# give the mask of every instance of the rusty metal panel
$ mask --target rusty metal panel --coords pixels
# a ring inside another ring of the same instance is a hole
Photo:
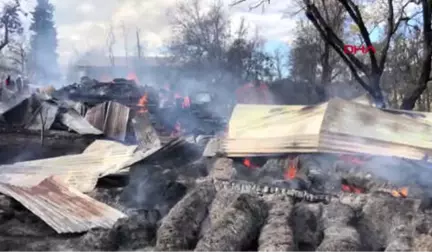
[[[97,201],[73,188],[69,188],[61,182],[53,177],[50,177],[31,187],[24,187],[19,184],[0,183],[0,192],[9,196],[15,199],[40,218],[58,233],[70,233],[83,232],[97,227],[108,228],[112,227],[118,219],[126,217],[123,213],[107,205]]]
[[[100,104],[88,110],[85,116],[85,119],[96,128],[102,131],[103,131],[104,127],[105,120],[106,114],[106,107],[107,103],[105,102]]]
[[[130,108],[119,103],[115,102],[110,102],[109,101],[103,130],[105,135],[111,138],[123,141],[125,140],[129,118],[130,112]]]
[[[104,133],[92,125],[86,120],[76,111],[73,109],[68,109],[65,113],[61,114],[60,119],[60,120],[63,124],[76,132],[80,134],[84,134],[99,135]]]

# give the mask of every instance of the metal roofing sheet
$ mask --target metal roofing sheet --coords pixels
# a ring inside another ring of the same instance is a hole
[[[129,120],[130,108],[119,103],[115,102],[110,102],[109,101],[103,130],[106,136],[117,140],[124,141],[126,136],[128,122]]]
[[[107,103],[105,102],[100,104],[88,110],[85,116],[85,119],[96,128],[102,131],[104,126],[106,113],[106,107]]]
[[[36,112],[30,122],[26,127],[31,130],[41,130],[43,126],[44,130],[49,129],[50,129],[55,120],[59,107],[53,104],[45,101],[41,103],[41,107]]]
[[[123,213],[109,206],[97,201],[73,188],[69,188],[61,182],[53,177],[45,179],[38,184],[31,187],[26,187],[19,183],[19,175],[15,173],[16,181],[11,183],[0,182],[0,192],[13,198],[19,202],[59,233],[73,233],[86,231],[96,227],[111,228],[118,219],[126,217]]]
[[[85,118],[90,124],[104,132],[106,136],[116,140],[124,141],[126,136],[130,112],[130,108],[119,103],[110,101],[102,103],[94,107],[87,111]]]
[[[1,115],[7,112],[21,103],[25,100],[29,98],[31,95],[30,93],[25,93],[19,94],[17,95],[10,91],[4,88],[0,94],[0,115]]]
[[[138,146],[128,146],[111,141],[101,140],[97,140],[90,145],[83,154],[70,155],[30,161],[20,162],[9,165],[0,165],[0,174],[14,173],[27,174],[37,174],[45,177],[56,175],[65,183],[78,189],[83,192],[88,192],[94,189],[97,182],[98,178],[118,171],[129,166],[130,160],[134,160],[137,158],[135,152]],[[109,148],[104,148],[104,146],[112,146]]]
[[[97,129],[81,116],[78,112],[73,109],[68,109],[68,111],[60,115],[60,121],[66,126],[80,134],[84,134],[99,135],[104,133],[98,129]]]

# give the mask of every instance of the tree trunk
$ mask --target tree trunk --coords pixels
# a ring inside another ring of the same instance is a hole
[[[408,110],[412,110],[414,107],[417,100],[421,95],[427,88],[428,82],[430,78],[431,69],[432,65],[432,29],[431,25],[432,13],[432,2],[429,0],[422,0],[423,14],[423,44],[424,54],[423,56],[421,73],[416,86],[411,92],[404,97],[401,107],[401,109]]]

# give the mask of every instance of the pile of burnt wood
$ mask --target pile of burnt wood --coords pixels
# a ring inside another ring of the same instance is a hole
[[[299,155],[293,164],[291,158],[273,158],[262,160],[249,160],[221,158],[200,158],[181,165],[160,160],[140,163],[133,165],[125,181],[121,181],[119,176],[102,179],[97,188],[89,195],[126,213],[128,217],[120,220],[110,229],[94,229],[84,233],[65,236],[56,234],[43,223],[11,199],[5,197],[1,202],[1,214],[0,237],[2,250],[115,250],[177,251],[184,250],[209,251],[296,251],[324,251],[333,250],[356,251],[360,250],[377,251],[430,251],[432,247],[432,213],[426,188],[400,188],[392,185],[380,174],[364,171],[365,165],[338,156],[322,155]],[[296,172],[287,175],[287,166],[295,165]],[[426,176],[429,171],[425,166],[422,176]],[[346,187],[357,188],[347,192]],[[409,171],[408,165],[402,165]]]
[[[99,178],[95,189],[87,195],[124,213],[126,217],[120,219],[110,228],[98,228],[85,232],[60,235],[18,201],[24,198],[0,196],[0,250],[89,250],[112,251],[118,250],[175,251],[185,250],[208,251],[313,251],[341,250],[352,251],[362,250],[375,251],[432,251],[431,167],[426,161],[415,161],[403,158],[328,154],[305,154],[289,155],[280,153],[270,158],[264,155],[227,157],[218,153],[209,157],[204,152],[211,143],[206,143],[205,137],[195,137],[190,144],[171,149],[174,141],[160,142],[157,151],[122,170]],[[83,130],[82,124],[70,123],[78,116],[62,117],[61,123]],[[56,141],[56,137],[47,133],[45,145]],[[14,187],[18,196],[27,190]],[[40,198],[44,191],[30,191]],[[276,142],[263,147],[282,147]],[[38,162],[33,168],[40,168],[45,162]],[[86,141],[79,140],[79,146],[87,146]],[[66,167],[70,165],[57,161],[57,165]],[[38,213],[48,220],[50,214]],[[77,199],[70,207],[81,204]],[[234,142],[231,151],[240,146]],[[46,200],[50,200],[50,193],[46,193]],[[82,156],[94,158],[90,153]],[[78,142],[78,137],[68,138]],[[75,179],[75,185],[79,184],[79,179]],[[312,112],[310,108],[301,111]],[[104,161],[104,166],[112,160]],[[61,202],[67,207],[69,202]],[[24,202],[32,201],[31,197]],[[114,169],[117,164],[107,170]]]

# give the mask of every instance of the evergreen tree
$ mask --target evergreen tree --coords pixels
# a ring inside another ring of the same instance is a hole
[[[37,4],[33,13],[33,20],[30,29],[34,33],[31,39],[31,49],[29,57],[29,67],[36,82],[40,82],[53,81],[58,79],[60,74],[58,62],[57,48],[57,32],[54,23],[53,18],[54,6],[47,0],[37,0]]]

